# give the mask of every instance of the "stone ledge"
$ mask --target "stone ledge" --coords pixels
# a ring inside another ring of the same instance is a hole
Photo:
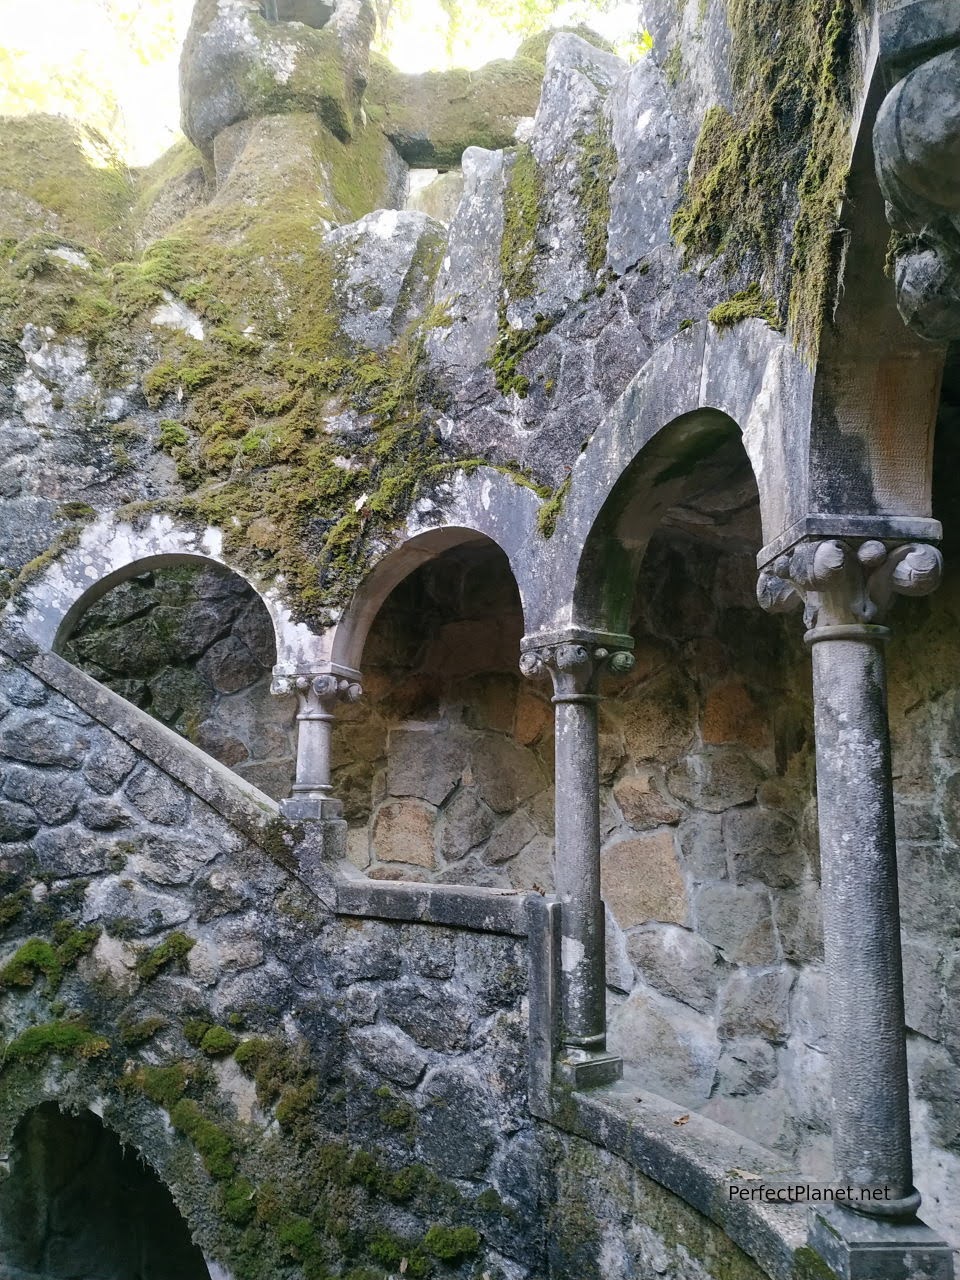
[[[756,559],[757,567],[761,569],[793,547],[796,543],[805,538],[864,538],[903,542],[923,541],[937,543],[943,538],[941,521],[919,516],[828,514],[811,514],[796,522],[758,552]]]
[[[275,801],[185,739],[56,654],[40,649],[32,640],[8,626],[0,628],[0,652],[26,668],[42,682],[122,739],[176,782],[184,786],[277,861],[279,828],[286,828]]]
[[[528,934],[527,900],[533,895],[489,888],[444,886],[417,882],[387,882],[368,879],[349,864],[340,863],[333,870],[337,914],[426,923],[524,937]]]
[[[807,1214],[804,1206],[768,1206],[746,1203],[729,1204],[722,1190],[734,1171],[783,1176],[784,1158],[693,1112],[682,1126],[674,1122],[688,1110],[648,1091],[632,1073],[616,1084],[582,1093],[554,1088],[549,1122],[618,1156],[712,1221],[774,1280],[792,1280],[796,1273],[795,1252],[807,1245]]]

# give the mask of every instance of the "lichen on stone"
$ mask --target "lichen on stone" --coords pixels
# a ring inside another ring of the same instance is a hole
[[[851,159],[851,122],[857,66],[855,30],[864,8],[862,0],[726,0],[732,37],[733,112],[718,104],[706,112],[696,144],[687,187],[671,229],[688,265],[699,256],[719,256],[731,272],[744,264],[761,274],[768,293],[786,300],[781,315],[796,343],[812,357],[816,353],[838,264],[838,216]],[[781,233],[785,223],[793,228],[789,237]]]

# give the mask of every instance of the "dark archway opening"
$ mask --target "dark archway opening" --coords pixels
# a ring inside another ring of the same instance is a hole
[[[465,532],[463,541],[440,552],[400,581],[383,601],[368,633],[362,656],[364,699],[339,711],[335,737],[334,793],[344,800],[350,828],[350,857],[373,878],[427,879],[510,888],[550,887],[552,846],[552,709],[544,692],[521,678],[518,649],[525,625],[520,596],[507,556],[491,539]]]
[[[276,800],[288,795],[294,772],[294,697],[272,697],[269,684],[276,655],[274,628],[263,601],[245,579],[213,563],[194,560],[179,565],[149,568],[111,588],[84,609],[60,647],[64,657],[207,752]]]
[[[92,1113],[65,1114],[54,1103],[45,1103],[28,1113],[15,1131],[9,1176],[0,1188],[0,1274],[12,1280],[209,1280],[208,1268],[169,1192],[153,1171]]]

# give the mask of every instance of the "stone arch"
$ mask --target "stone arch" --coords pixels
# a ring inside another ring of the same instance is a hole
[[[349,669],[360,669],[364,646],[371,627],[380,609],[391,593],[401,582],[418,569],[455,548],[472,546],[497,548],[507,559],[523,605],[523,592],[517,579],[517,573],[508,551],[493,537],[474,528],[457,525],[446,526],[415,533],[379,562],[366,577],[338,622],[332,639],[331,660],[339,666]]]
[[[5,1276],[42,1276],[47,1280],[86,1275],[127,1280],[210,1280],[210,1270],[168,1188],[135,1150],[129,1147],[90,1110],[70,1114],[49,1100],[25,1112],[14,1133],[10,1151],[10,1173],[0,1188],[0,1262]]]
[[[572,601],[574,616],[582,625],[625,635],[628,631],[637,572],[649,542],[669,511],[711,482],[716,483],[735,473],[745,458],[740,430],[730,417],[713,409],[699,409],[675,419],[650,439],[617,478],[586,535],[577,568]]]
[[[530,599],[529,620],[536,632],[559,632],[574,626],[614,631],[610,618],[577,615],[578,581],[585,566],[583,553],[621,479],[641,455],[660,473],[681,461],[670,453],[702,449],[723,423],[736,424],[758,487],[763,541],[769,542],[801,519],[805,509],[805,478],[812,375],[788,340],[760,320],[749,320],[727,333],[706,322],[691,327],[657,349],[606,416],[571,470],[569,491],[546,551],[550,564],[537,575]]]
[[[278,662],[301,668],[315,663],[319,640],[311,630],[293,619],[289,608],[275,589],[261,586],[224,556],[222,531],[212,528],[200,530],[178,526],[169,516],[156,514],[140,523],[123,522],[104,516],[84,528],[76,545],[64,551],[36,576],[7,611],[22,631],[44,650],[56,650],[69,635],[78,618],[94,602],[121,583],[149,569],[192,563],[217,565],[248,581],[263,601],[275,630]]]

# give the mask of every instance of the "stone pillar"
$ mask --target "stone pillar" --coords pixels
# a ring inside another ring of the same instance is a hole
[[[577,1086],[604,1083],[619,1077],[623,1063],[606,1052],[604,909],[600,891],[599,777],[597,713],[599,676],[603,669],[622,674],[634,667],[631,638],[573,630],[559,635],[534,635],[523,639],[520,666],[525,675],[532,678],[550,674],[554,686],[555,726],[556,891],[561,903],[561,1074]]]
[[[915,1220],[921,1197],[913,1187],[893,804],[887,711],[884,647],[890,632],[880,623],[894,595],[924,595],[936,588],[941,572],[941,554],[929,544],[888,545],[877,540],[827,539],[801,542],[762,571],[757,591],[762,606],[774,612],[805,604],[806,640],[812,652],[825,963],[828,978],[834,1160],[837,1183],[889,1189],[889,1199],[815,1215],[811,1243],[841,1275],[896,1276],[908,1250],[936,1254],[934,1270],[920,1269],[916,1275],[941,1274],[935,1236]]]
[[[362,694],[359,672],[332,666],[325,670],[313,673],[288,673],[276,668],[270,692],[280,695],[296,692],[299,700],[296,775],[291,797],[281,803],[281,811],[290,821],[339,820],[342,813],[342,804],[333,797],[331,779],[331,747],[335,708],[338,701],[356,701]]]

